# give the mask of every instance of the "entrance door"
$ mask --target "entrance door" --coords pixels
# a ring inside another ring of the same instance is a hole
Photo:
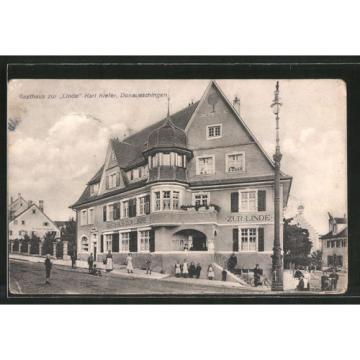
[[[94,244],[94,249],[93,254],[94,252],[94,258],[96,262],[97,256],[97,244]]]
[[[96,258],[97,254],[97,234],[93,234],[92,237],[92,250],[94,258],[95,262],[97,258],[97,256]]]

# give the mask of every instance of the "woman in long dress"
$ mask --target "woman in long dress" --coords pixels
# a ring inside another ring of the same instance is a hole
[[[126,263],[127,265],[126,270],[127,268],[127,273],[133,273],[133,266],[132,259],[132,255],[133,254],[129,253],[126,259]]]
[[[213,280],[214,278],[214,271],[212,265],[209,265],[208,268],[208,278],[209,280]]]
[[[187,278],[189,273],[188,270],[188,265],[186,261],[187,260],[184,260],[182,269],[182,273],[184,278]]]
[[[181,275],[181,267],[179,262],[177,261],[175,265],[175,276],[179,278]]]
[[[113,260],[112,255],[110,250],[109,250],[107,255],[106,256],[106,271],[109,272],[113,270]]]

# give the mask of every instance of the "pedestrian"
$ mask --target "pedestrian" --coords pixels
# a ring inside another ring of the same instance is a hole
[[[302,291],[303,291],[305,287],[304,282],[304,277],[300,277],[299,280],[297,287],[297,290]]]
[[[127,268],[127,273],[133,273],[133,270],[132,255],[133,254],[129,253],[126,259],[126,265],[127,263],[126,270]]]
[[[74,269],[76,266],[76,253],[74,252],[72,252],[71,257],[72,268]]]
[[[294,275],[295,276],[293,277],[298,279],[304,276],[300,269],[298,268],[300,267],[297,267]]]
[[[190,266],[189,267],[189,277],[192,278],[196,275],[196,270],[194,262],[191,262]]]
[[[254,269],[254,284],[256,288],[258,286],[261,285],[260,278],[262,273],[262,269],[259,267],[259,263],[258,265],[257,263]]]
[[[188,267],[188,265],[186,259],[184,259],[184,261],[182,265],[182,274],[184,278],[187,278],[189,274]]]
[[[178,279],[181,275],[181,266],[178,260],[175,265],[175,275]]]
[[[235,254],[236,253],[232,253],[229,259],[228,260],[227,266],[229,271],[232,273],[233,273],[237,265],[237,258]]]
[[[93,254],[91,253],[88,258],[89,273],[91,273],[93,267],[94,259]]]
[[[200,263],[198,263],[196,267],[196,278],[198,279],[200,278],[201,270],[202,269]]]
[[[337,288],[337,281],[338,283],[339,276],[336,272],[336,269],[333,269],[331,275],[330,273],[329,277],[331,281],[331,290],[336,290]]]
[[[101,272],[98,268],[97,270],[96,264],[94,264],[92,269],[91,274],[97,276],[101,276]]]
[[[208,267],[208,278],[209,280],[213,280],[214,278],[214,271],[212,266],[211,263]]]
[[[151,253],[149,253],[146,259],[146,274],[152,275],[151,274],[152,271],[151,266],[152,262]]]
[[[113,269],[113,257],[111,251],[109,250],[107,255],[106,256],[106,270],[107,272],[111,272]]]
[[[46,279],[45,284],[49,284],[50,286],[50,275],[52,267],[52,263],[50,258],[50,254],[47,254],[46,256],[45,263]]]
[[[222,273],[222,281],[226,281],[227,279],[227,272],[225,268],[223,268]]]

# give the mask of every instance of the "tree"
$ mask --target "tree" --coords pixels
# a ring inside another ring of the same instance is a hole
[[[69,254],[75,253],[76,255],[77,251],[76,232],[76,223],[73,218],[70,218],[68,222],[66,223],[65,228],[62,229],[61,234],[61,240],[63,241],[67,241],[68,243],[68,250]]]
[[[54,255],[53,252],[53,244],[56,240],[56,232],[54,231],[52,232],[47,232],[44,238],[44,240],[42,246],[42,254],[49,254]]]
[[[311,261],[309,255],[312,247],[312,243],[309,239],[309,233],[307,229],[304,229],[295,224],[291,224],[292,218],[288,219],[284,219],[284,240],[283,244],[284,250],[284,267],[289,268],[290,263],[294,263],[297,267],[297,265],[305,266],[310,265]]]
[[[317,270],[321,270],[322,264],[322,252],[321,250],[317,250],[311,253],[311,263]]]

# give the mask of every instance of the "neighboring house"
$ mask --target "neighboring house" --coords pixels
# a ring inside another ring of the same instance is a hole
[[[56,225],[44,212],[44,204],[42,200],[39,201],[39,206],[34,203],[29,202],[22,212],[18,213],[9,223],[9,240],[24,239],[25,234],[30,237],[34,235],[42,239],[45,237],[46,233],[51,232],[55,232],[55,238],[60,238],[60,229]]]
[[[326,234],[320,237],[322,243],[323,263],[323,267],[326,268],[337,267],[346,269],[348,265],[347,258],[348,260],[348,230],[347,219],[345,215],[342,218],[338,217],[334,217],[328,212],[329,218],[329,232]]]
[[[274,165],[243,120],[215,82],[211,81],[200,101],[191,104],[182,110],[157,122],[122,140],[110,139],[104,163],[87,184],[84,191],[71,208],[76,211],[78,251],[80,258],[86,259],[90,252],[99,255],[112,251],[115,264],[122,264],[129,250],[138,259],[150,252],[162,257],[162,266],[177,254],[182,262],[185,250],[190,255],[195,253],[204,259],[204,266],[214,259],[221,264],[233,251],[237,254],[239,267],[253,268],[257,262],[266,271],[271,272],[271,259],[274,237]],[[281,218],[288,200],[292,178],[281,173]]]
[[[297,214],[293,217],[293,223],[300,227],[304,229],[307,229],[309,233],[309,239],[312,243],[312,247],[311,251],[321,250],[321,245],[319,237],[319,235],[315,229],[313,227],[307,220],[304,215],[304,205],[300,204],[297,209],[298,210]]]
[[[21,193],[18,193],[18,198],[14,200],[13,197],[10,198],[10,202],[8,210],[9,210],[9,221],[10,221],[15,218],[15,217],[26,209],[32,203],[30,200],[29,203],[21,196]]]

